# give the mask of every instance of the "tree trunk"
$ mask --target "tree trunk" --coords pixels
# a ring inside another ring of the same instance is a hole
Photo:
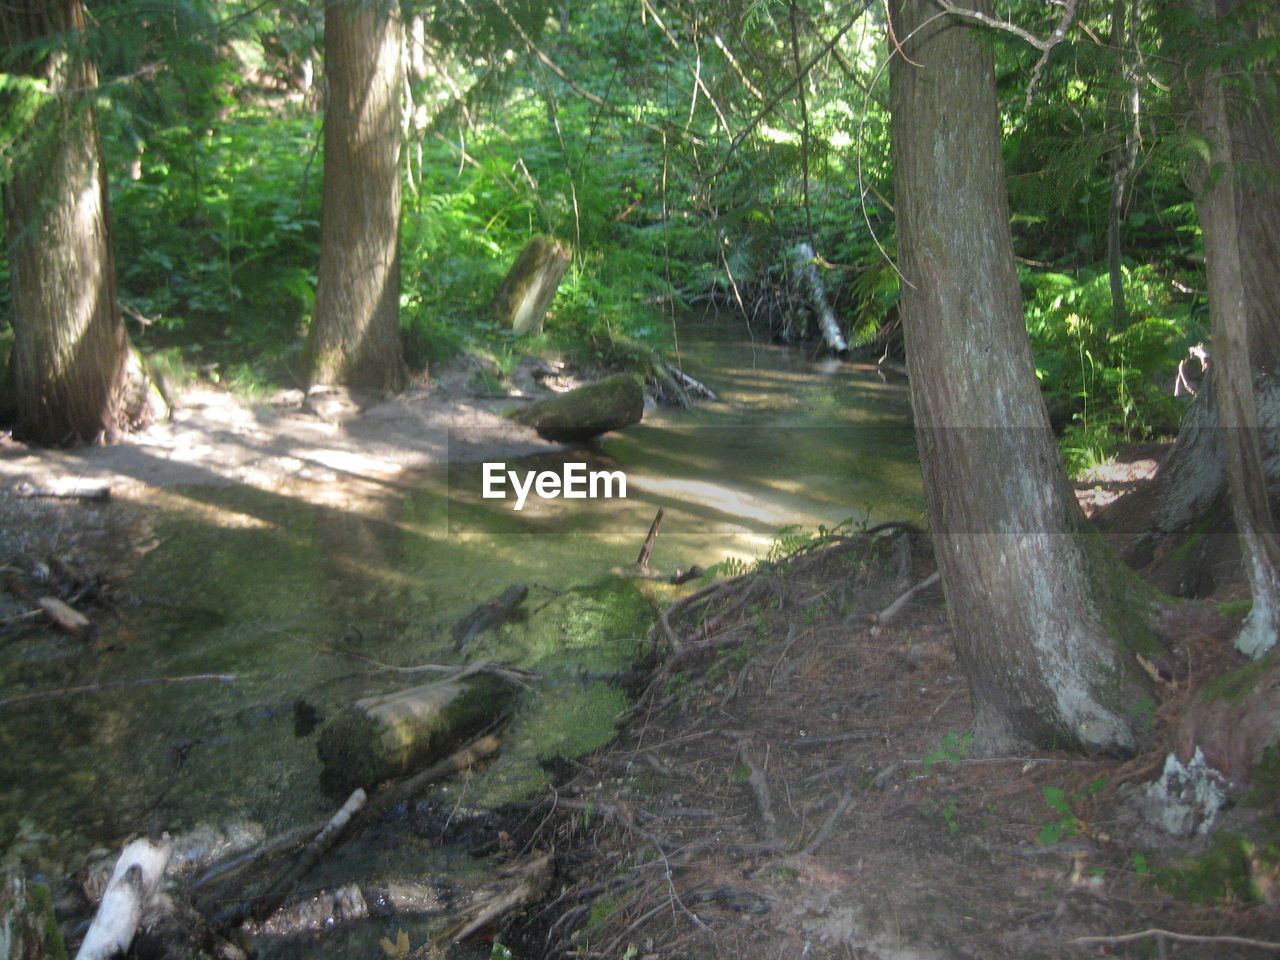
[[[1212,332],[1216,409],[1221,432],[1227,483],[1254,604],[1237,640],[1237,648],[1255,658],[1275,645],[1280,624],[1280,545],[1270,507],[1254,387],[1252,352],[1255,344],[1264,352],[1278,329],[1274,272],[1263,278],[1256,263],[1246,270],[1246,260],[1257,255],[1251,244],[1260,238],[1264,250],[1275,252],[1280,219],[1259,222],[1255,190],[1275,194],[1275,177],[1280,171],[1280,152],[1260,106],[1242,103],[1228,88],[1221,64],[1214,63],[1192,86],[1196,123],[1209,146],[1209,168],[1199,172],[1196,202],[1205,242]],[[1241,0],[1216,0],[1196,5],[1210,23],[1231,13]],[[1254,237],[1255,227],[1262,226],[1266,236]],[[1278,209],[1273,196],[1271,210]]]
[[[325,9],[324,54],[328,88],[325,102],[323,203],[318,287],[314,315],[304,354],[304,377],[308,385],[337,384],[375,390],[399,390],[407,379],[399,331],[401,174],[401,97],[404,80],[399,6],[395,3],[330,2]]]
[[[94,115],[85,95],[96,85],[96,71],[80,46],[85,23],[80,0],[23,0],[0,8],[0,42],[17,53],[18,70],[47,84],[47,92],[13,161],[3,203],[10,263],[14,348],[14,378],[17,407],[16,438],[43,445],[64,445],[111,440],[131,419],[126,376],[129,346],[117,299],[108,210]],[[56,49],[44,49],[51,38],[60,38]]]
[[[1142,589],[1086,530],[1062,467],[1035,378],[1012,251],[991,53],[974,40],[971,27],[938,13],[929,0],[898,0],[891,7],[893,35],[902,46],[891,65],[892,136],[904,322],[911,387],[929,515],[961,664],[969,680],[976,717],[975,747],[988,754],[1030,745],[1121,752],[1137,748],[1144,704],[1154,708],[1135,660],[1120,644],[1145,644],[1148,655],[1156,652],[1146,622]]]
[[[514,262],[495,295],[493,307],[498,323],[519,334],[540,332],[545,315],[572,260],[572,254],[567,246],[545,236],[534,236],[525,246]]]

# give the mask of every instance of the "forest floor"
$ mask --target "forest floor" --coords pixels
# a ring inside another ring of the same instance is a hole
[[[892,525],[876,533],[840,538],[686,598],[657,629],[666,654],[613,746],[566,766],[559,784],[501,844],[555,845],[558,892],[500,932],[520,957],[559,955],[617,960],[814,958],[896,960],[1028,960],[1093,956],[1243,958],[1276,953],[1222,937],[1280,941],[1277,908],[1247,896],[1240,872],[1210,870],[1222,848],[1210,840],[1179,841],[1151,830],[1137,813],[1143,783],[1159,773],[1168,731],[1158,732],[1149,753],[1124,761],[1046,754],[992,759],[971,757],[966,733],[972,721],[966,684],[954,661],[944,604],[936,586],[922,591],[891,622],[876,624],[871,616],[933,571],[927,545],[905,527]],[[15,496],[21,484],[109,483],[117,491],[176,483],[262,483],[278,488],[321,487],[335,476],[377,476],[457,457],[509,456],[538,447],[538,440],[494,414],[495,401],[471,394],[468,378],[365,407],[341,392],[310,401],[291,395],[256,409],[211,390],[189,396],[172,421],[129,443],[80,451],[33,451],[9,441],[0,444],[0,525],[7,541],[0,554],[45,552],[109,566],[140,507],[126,496],[105,504]],[[1218,664],[1230,663],[1230,625],[1210,610],[1172,626],[1167,639],[1184,670],[1166,695],[1177,703]],[[1082,500],[1091,507],[1150,475],[1156,461],[1144,455],[1081,487]],[[1197,943],[1145,935],[1127,943],[1114,938],[1151,928],[1211,939]],[[1246,828],[1259,812],[1237,808],[1227,826]],[[452,442],[469,431],[484,439],[474,445]]]
[[[549,804],[557,813],[538,824],[535,842],[556,844],[567,880],[564,890],[522,931],[520,945],[533,957],[550,946],[569,956],[643,960],[809,957],[836,960],[1031,960],[1095,956],[1233,958],[1276,955],[1280,948],[1280,911],[1248,896],[1247,865],[1228,866],[1227,846],[1209,839],[1177,840],[1148,826],[1140,813],[1144,783],[1158,776],[1168,749],[1168,724],[1189,690],[1234,660],[1231,625],[1207,604],[1166,625],[1170,652],[1186,667],[1169,687],[1150,751],[1124,761],[1047,753],[975,759],[968,746],[972,717],[967,686],[955,662],[944,603],[937,586],[922,591],[888,624],[874,616],[933,569],[927,546],[902,527],[889,525],[875,535],[842,538],[708,590],[671,610],[668,655],[616,743],[574,769]],[[1083,499],[1142,481],[1156,465],[1134,461],[1109,468]],[[1275,811],[1232,810],[1221,829],[1245,832]],[[1171,931],[1169,936],[1123,936],[1153,929]]]

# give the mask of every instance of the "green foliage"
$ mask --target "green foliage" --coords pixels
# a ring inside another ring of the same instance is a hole
[[[952,731],[944,735],[937,747],[922,759],[923,766],[927,769],[944,762],[958,762],[970,756],[973,733],[960,733]]]
[[[1042,788],[1044,800],[1054,815],[1054,819],[1042,825],[1038,837],[1040,844],[1047,845],[1078,836],[1083,830],[1086,824],[1076,815],[1074,808],[1078,801],[1100,790],[1110,783],[1106,778],[1097,778],[1070,796],[1062,788],[1046,785]]]
[[[157,345],[175,343],[229,360],[269,353],[283,354],[299,334],[314,302],[314,273],[318,252],[318,180],[302,178],[315,149],[316,131],[313,118],[281,116],[247,108],[230,115],[217,130],[200,132],[183,125],[154,132],[153,150],[142,155],[139,177],[117,181],[112,195],[121,301],[153,322],[150,340]]]
[[[1120,442],[1151,439],[1175,431],[1183,408],[1170,392],[1178,362],[1203,331],[1191,305],[1177,298],[1169,282],[1150,266],[1125,271],[1125,285],[1131,316],[1118,322],[1113,315],[1108,274],[1083,270],[1079,274],[1025,273],[1026,318],[1036,360],[1036,370],[1053,420],[1064,429],[1063,445],[1070,469],[1077,469],[1108,456]]]

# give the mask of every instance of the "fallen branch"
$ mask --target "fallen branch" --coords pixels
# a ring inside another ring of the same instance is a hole
[[[338,811],[330,817],[302,851],[292,867],[273,883],[265,893],[225,910],[214,919],[214,925],[223,930],[230,930],[251,919],[261,921],[270,916],[286,899],[301,879],[308,873],[335,842],[365,804],[367,796],[363,789],[356,789]]]
[[[365,806],[367,795],[363,789],[356,789],[301,853],[291,869],[287,872],[261,897],[254,902],[250,914],[254,919],[261,921],[275,912],[296,886],[334,844],[359,811]]]
[[[103,484],[86,484],[79,481],[69,483],[50,485],[36,485],[24,482],[17,485],[14,492],[18,496],[24,498],[45,498],[105,501],[110,499],[110,486]]]
[[[659,508],[651,524],[636,562],[636,567],[643,571],[649,571],[649,563],[658,532],[665,514],[663,509]]]
[[[906,591],[889,605],[877,614],[872,615],[872,622],[878,626],[885,625],[897,616],[901,610],[916,594],[940,581],[940,572],[935,571],[934,573]]]
[[[1152,928],[1142,931],[1123,935],[1103,936],[1087,936],[1074,938],[1065,942],[1069,944],[1112,944],[1129,942],[1150,937],[1165,938],[1180,942],[1227,944],[1245,946],[1276,951],[1280,951],[1280,942],[1268,941],[1229,935],[1204,935],[1184,934],[1158,928]]]
[[[144,909],[155,894],[172,852],[172,842],[166,837],[158,846],[144,839],[135,840],[124,847],[112,873],[98,909],[76,956],[76,960],[104,960],[126,954],[132,941]]]
[[[550,854],[543,854],[506,867],[501,871],[504,878],[489,886],[480,889],[474,894],[471,905],[463,912],[463,916],[434,939],[433,944],[439,948],[451,943],[459,943],[484,929],[515,909],[542,897],[550,884],[552,874]]]
[[[18,703],[66,697],[86,693],[96,693],[168,683],[179,683],[213,681],[226,683],[238,681],[249,675],[225,674],[200,674],[175,677],[160,677],[92,684],[24,694],[0,700],[0,709]]]

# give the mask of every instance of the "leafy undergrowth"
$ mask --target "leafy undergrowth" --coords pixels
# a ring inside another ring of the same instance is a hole
[[[615,744],[579,766],[538,815],[533,843],[555,846],[564,883],[557,896],[501,937],[520,956],[594,956],[605,960],[746,957],[970,958],[991,960],[1102,956],[1229,958],[1262,955],[1236,941],[1105,940],[1154,927],[1199,936],[1278,940],[1275,907],[1262,902],[1244,856],[1224,857],[1221,841],[1176,842],[1147,828],[1131,810],[1130,797],[1158,772],[1165,745],[1128,762],[1047,753],[994,759],[971,756],[968,733],[972,720],[966,684],[954,661],[944,606],[936,588],[919,594],[898,618],[876,627],[870,617],[931,569],[909,529],[897,525],[857,537],[838,538],[707,589],[674,607],[654,633],[673,648]]]

